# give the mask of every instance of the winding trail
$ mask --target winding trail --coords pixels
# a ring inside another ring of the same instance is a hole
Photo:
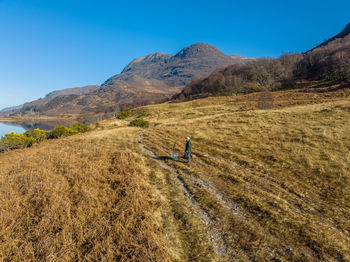
[[[161,167],[170,171],[176,175],[176,181],[179,188],[184,194],[189,204],[198,216],[203,220],[207,227],[207,233],[213,246],[216,253],[219,257],[232,259],[238,255],[237,252],[228,246],[225,239],[225,234],[219,230],[220,226],[216,219],[212,217],[208,213],[198,202],[189,187],[184,178],[188,179],[197,186],[202,187],[210,192],[217,198],[218,202],[228,209],[233,211],[233,214],[245,219],[245,217],[240,210],[239,206],[231,201],[227,200],[223,195],[208,183],[199,178],[196,178],[175,169],[167,164],[156,156],[156,154],[146,147],[142,142],[143,136],[143,132],[140,132],[139,137],[138,143],[140,147],[144,152],[158,163]]]

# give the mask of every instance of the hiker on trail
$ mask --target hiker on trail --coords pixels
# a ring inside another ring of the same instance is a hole
[[[192,143],[191,145],[190,137],[187,137],[187,139],[185,151],[185,158],[187,159],[187,163],[188,165],[191,161],[191,153]]]

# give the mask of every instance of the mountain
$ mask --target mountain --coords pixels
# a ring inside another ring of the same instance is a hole
[[[97,85],[87,85],[89,86],[71,88],[60,90],[54,91],[46,95],[45,98],[52,99],[58,96],[67,95],[82,95],[92,93],[98,89],[100,87]]]
[[[225,54],[215,47],[204,43],[198,43],[184,48],[174,55],[157,52],[146,56],[134,59],[123,69],[121,73],[113,76],[108,79],[100,86],[92,86],[56,91],[49,94],[44,98],[25,104],[18,114],[25,115],[35,115],[39,114],[46,115],[74,114],[97,113],[114,111],[119,108],[132,107],[149,104],[162,102],[179,92],[193,79],[203,77],[214,71],[232,64],[244,64],[251,59],[236,55],[230,56]]]
[[[8,116],[12,114],[17,112],[17,111],[23,107],[23,105],[19,105],[19,106],[8,107],[1,110],[0,111],[0,116]]]
[[[337,39],[343,39],[348,36],[350,35],[350,23],[348,23],[342,31],[336,35],[320,44],[309,51],[307,52],[313,51],[313,50],[327,45],[331,42]]]
[[[298,65],[297,77],[311,80],[346,81],[350,81],[350,23],[346,25],[343,31],[304,54],[303,60]]]
[[[320,81],[331,81],[339,83],[346,87],[350,81],[350,23],[340,33],[318,46],[303,54],[285,54],[279,58],[273,59],[260,59],[250,60],[251,63],[230,65],[223,69],[212,72],[209,76],[191,81],[180,93],[173,96],[173,100],[186,100],[215,95],[226,95],[250,93],[262,90],[275,90],[295,88],[299,80]]]
[[[146,79],[153,79],[163,81],[168,86],[183,86],[189,83],[192,79],[202,77],[207,75],[213,71],[231,64],[244,64],[248,59],[237,55],[233,56],[228,56],[215,47],[211,45],[203,43],[197,43],[195,44],[184,48],[174,56],[169,54],[160,53],[156,53],[143,57],[135,59],[129,64],[125,68],[121,73],[112,77],[105,82],[102,86],[111,85],[119,81],[130,81],[136,76]]]

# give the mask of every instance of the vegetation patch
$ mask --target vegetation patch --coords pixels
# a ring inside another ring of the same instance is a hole
[[[131,109],[129,108],[127,108],[119,114],[117,116],[118,119],[125,119],[130,116],[131,112]]]
[[[67,127],[60,125],[58,126],[56,126],[49,134],[49,138],[53,139],[56,138],[65,137],[73,135],[78,133],[77,131]]]
[[[135,127],[148,128],[149,126],[149,122],[143,119],[136,119],[132,121],[129,124],[129,126]]]
[[[29,130],[21,134],[12,133],[6,134],[0,140],[0,152],[16,149],[21,149],[32,146],[33,144],[42,142],[47,139],[54,139],[74,135],[80,133],[84,133],[90,131],[92,127],[79,123],[75,123],[69,127],[61,126],[63,125],[56,126],[53,130],[48,132],[43,130],[38,129]]]
[[[38,128],[34,129],[32,129],[25,132],[24,135],[29,138],[34,138],[36,143],[39,143],[47,139],[47,132]]]
[[[4,149],[2,150],[9,149],[7,150],[14,149],[18,149],[28,147],[35,143],[36,142],[35,138],[31,137],[28,137],[24,134],[8,133],[10,134],[6,134],[1,140],[1,144],[0,149]]]
[[[38,147],[14,154],[16,164],[9,163],[1,164],[0,177],[0,258],[4,261],[44,261],[48,259],[55,261],[174,261],[171,249],[163,238],[162,223],[156,212],[160,207],[154,196],[150,186],[146,184],[142,158],[129,150],[108,150],[104,147],[89,143],[82,143],[80,138],[54,143],[46,143]],[[21,159],[21,165],[17,164],[17,159]]]

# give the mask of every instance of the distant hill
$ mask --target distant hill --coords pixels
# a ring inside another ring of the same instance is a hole
[[[75,114],[96,113],[113,111],[118,108],[132,107],[149,104],[162,102],[181,91],[183,87],[193,79],[205,76],[211,72],[227,66],[231,64],[244,64],[251,59],[236,55],[230,56],[225,54],[215,47],[204,43],[196,43],[183,49],[175,55],[160,53],[159,52],[135,59],[124,68],[122,72],[108,79],[100,86],[92,86],[62,90],[53,92],[49,94],[44,98],[25,104],[23,108],[17,114],[26,115],[35,115],[39,114],[46,115]]]
[[[100,87],[97,85],[87,85],[89,86],[71,88],[60,90],[54,91],[46,95],[45,98],[52,99],[58,96],[67,95],[83,95],[87,94],[92,93],[98,89]]]
[[[8,116],[16,112],[23,107],[23,105],[19,105],[19,106],[8,107],[1,110],[0,111],[0,116]]]

